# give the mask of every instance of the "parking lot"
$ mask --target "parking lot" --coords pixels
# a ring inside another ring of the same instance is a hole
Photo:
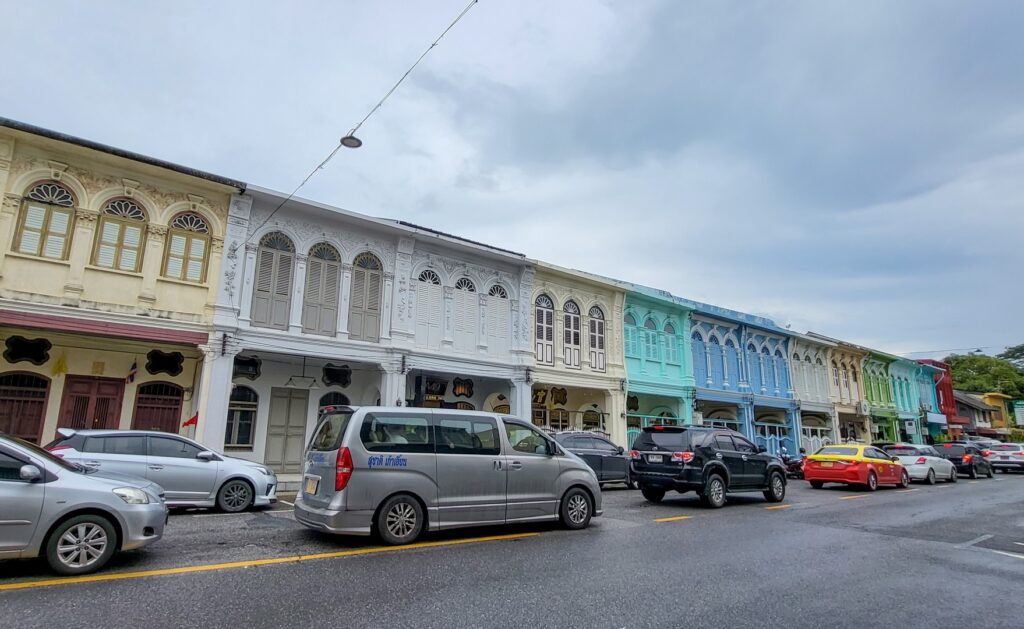
[[[438,626],[593,624],[597,626],[647,626],[688,612],[696,623],[759,622],[766,614],[790,625],[841,613],[835,626],[869,625],[877,607],[865,601],[886,601],[885,618],[911,626],[945,624],[983,612],[990,626],[1018,626],[1024,601],[1003,595],[1024,577],[1024,475],[999,474],[993,479],[866,492],[840,487],[812,490],[804,481],[791,481],[786,502],[772,506],[757,493],[734,495],[720,511],[702,508],[694,495],[668,496],[662,504],[648,504],[637,491],[610,488],[604,492],[605,515],[579,533],[548,525],[505,527],[430,534],[412,547],[382,548],[371,540],[331,537],[304,529],[294,521],[287,496],[272,508],[238,515],[199,510],[173,513],[164,539],[149,548],[116,556],[108,570],[96,575],[67,579],[55,578],[40,561],[0,563],[0,604],[29,626],[97,622],[138,613],[140,607],[158,612],[154,627],[195,621],[218,624],[280,625],[296,619],[346,618],[356,627],[387,622],[403,625]],[[321,597],[336,595],[328,606]]]

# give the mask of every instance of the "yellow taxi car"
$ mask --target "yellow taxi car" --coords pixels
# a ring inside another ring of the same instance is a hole
[[[909,474],[896,457],[892,457],[881,449],[870,445],[850,444],[824,446],[813,454],[805,458],[803,468],[804,477],[816,489],[823,487],[825,483],[837,483],[863,486],[872,492],[880,485],[893,485],[904,488],[910,485]]]

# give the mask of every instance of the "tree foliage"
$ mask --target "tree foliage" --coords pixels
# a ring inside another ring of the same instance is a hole
[[[1017,399],[1024,399],[1024,371],[1003,358],[974,354],[976,355],[951,355],[943,360],[951,366],[954,387],[961,390],[980,393],[993,392],[1000,392]]]
[[[1007,347],[1005,351],[997,355],[997,357],[1008,361],[1013,364],[1019,369],[1024,369],[1024,344],[1008,347]]]

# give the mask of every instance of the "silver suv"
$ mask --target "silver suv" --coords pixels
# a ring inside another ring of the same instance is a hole
[[[77,431],[61,428],[57,439],[47,445],[46,449],[58,456],[88,468],[141,477],[156,483],[165,490],[167,504],[172,507],[218,507],[225,512],[240,512],[252,506],[266,506],[276,502],[277,478],[273,471],[263,465],[213,452],[193,441],[182,436],[156,431],[89,430]]]
[[[30,558],[44,555],[54,571],[68,575],[83,574],[100,569],[116,551],[140,548],[162,538],[167,512],[160,487],[146,480],[89,470],[56,457],[35,445],[15,438],[0,436],[0,558]]]
[[[317,530],[354,535],[368,535],[376,531],[385,542],[398,545],[414,541],[422,531],[507,523],[561,520],[567,528],[581,529],[602,512],[600,487],[594,471],[578,457],[559,446],[554,440],[523,420],[489,413],[446,410],[367,407],[357,408],[337,407],[324,414],[306,451],[302,488],[295,501],[295,517],[300,523]]]

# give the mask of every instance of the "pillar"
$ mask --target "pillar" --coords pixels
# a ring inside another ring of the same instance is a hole
[[[399,368],[385,367],[382,372],[380,389],[381,393],[381,406],[404,406],[406,397],[407,385],[407,375]]]
[[[292,297],[290,303],[289,320],[288,329],[290,333],[297,334],[302,332],[302,314],[304,303],[304,293],[306,285],[306,276],[308,260],[308,254],[296,254],[296,263],[293,281]]]
[[[790,443],[787,447],[792,456],[797,456],[801,443],[801,427],[800,410],[793,408],[786,410],[789,435],[789,439]]]
[[[146,228],[144,239],[143,261],[141,269],[142,275],[142,284],[138,300],[138,307],[141,314],[148,314],[156,303],[156,284],[161,272],[168,229],[166,226],[149,224]]]
[[[204,347],[205,359],[202,366],[202,375],[199,386],[197,407],[199,415],[194,438],[207,447],[219,451],[223,450],[233,376],[234,359],[239,349],[229,341],[225,347],[221,341],[221,334],[213,334],[209,345]],[[265,403],[269,404],[269,398]]]
[[[627,430],[627,426],[625,414],[625,393],[618,389],[610,389],[605,392],[605,401],[604,405],[607,415],[607,429],[613,442],[627,449],[630,445],[628,441]]]
[[[531,421],[532,385],[527,382],[525,376],[513,378],[512,383],[511,408],[512,414],[527,421]]]
[[[246,243],[244,246],[245,255],[244,270],[244,276],[239,306],[239,319],[247,324],[250,322],[254,283],[254,277],[256,266],[256,261],[258,246],[256,243]]]

